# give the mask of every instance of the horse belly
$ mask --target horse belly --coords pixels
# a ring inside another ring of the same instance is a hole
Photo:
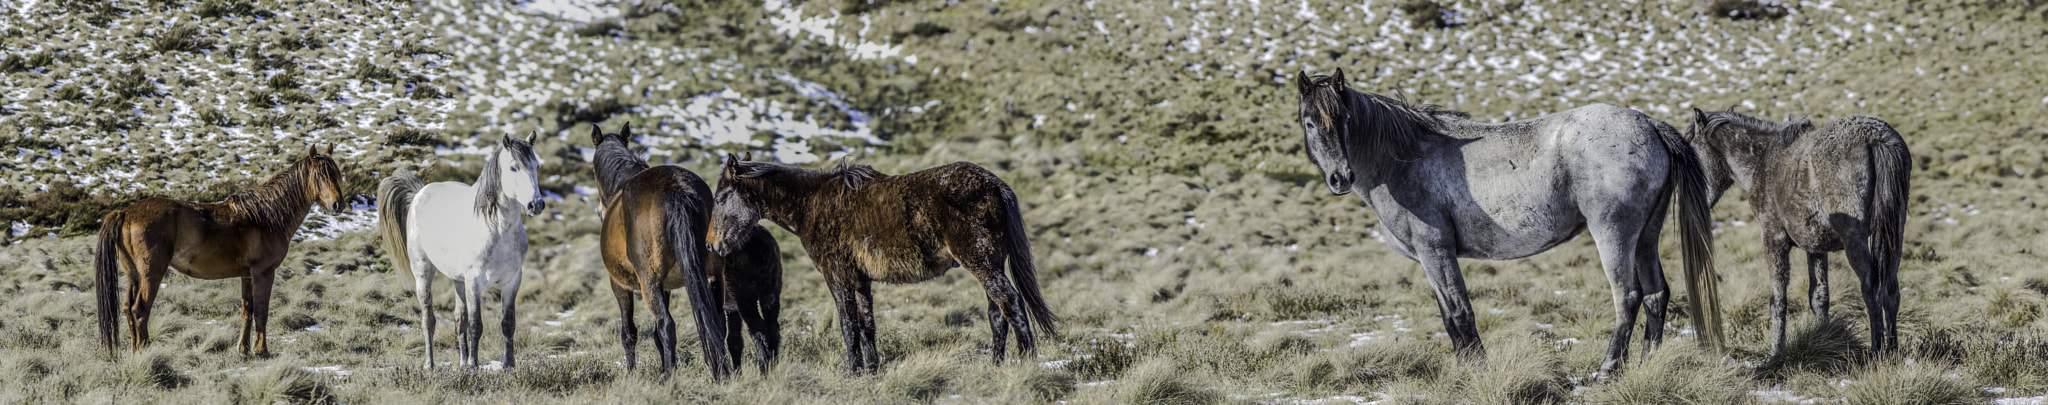
[[[957,260],[942,247],[920,247],[898,241],[898,243],[863,243],[854,250],[854,258],[868,277],[874,280],[891,283],[914,283],[929,280],[958,265]]]

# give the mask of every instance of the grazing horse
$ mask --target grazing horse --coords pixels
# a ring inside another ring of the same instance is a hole
[[[505,136],[487,157],[475,185],[452,182],[425,183],[408,173],[397,173],[381,180],[378,193],[382,232],[395,266],[412,273],[421,309],[427,370],[435,367],[433,341],[436,323],[432,303],[431,276],[436,270],[452,280],[459,303],[457,348],[463,366],[476,367],[479,361],[477,352],[483,329],[481,308],[486,287],[498,284],[502,305],[500,328],[505,340],[504,367],[515,367],[513,338],[517,296],[528,242],[521,213],[538,216],[545,208],[536,173],[541,161],[531,148],[537,133],[523,140]]]
[[[1027,356],[1035,355],[1034,323],[1047,337],[1056,336],[1056,319],[1041,296],[1019,207],[1011,188],[994,174],[975,164],[961,162],[899,176],[885,175],[866,166],[850,166],[831,171],[815,171],[757,162],[729,155],[719,182],[711,238],[712,251],[727,256],[753,236],[749,229],[765,218],[796,234],[825,279],[837,307],[842,334],[848,348],[847,363],[855,372],[872,372],[879,368],[871,282],[912,283],[933,279],[955,266],[963,266],[981,283],[988,301],[988,317],[993,334],[992,351],[995,362],[1004,360],[1009,332],[1016,331],[1018,349]],[[1006,261],[1010,280],[1002,278]]]
[[[1882,119],[1859,115],[1844,118],[1818,130],[1805,118],[1775,123],[1729,111],[1705,112],[1695,109],[1695,118],[1685,136],[1701,153],[1711,203],[1732,184],[1738,184],[1750,194],[1749,202],[1764,235],[1764,256],[1773,281],[1771,354],[1778,354],[1784,346],[1790,247],[1796,246],[1807,252],[1810,306],[1818,319],[1829,319],[1827,252],[1843,251],[1861,280],[1862,296],[1870,323],[1872,354],[1897,348],[1896,316],[1900,303],[1898,279],[1911,158],[1902,137]]]
[[[712,280],[704,242],[710,219],[710,188],[695,173],[669,164],[650,168],[625,145],[631,137],[630,127],[623,127],[620,134],[605,134],[593,124],[592,137],[596,150],[593,165],[600,181],[602,205],[601,246],[603,260],[611,280],[611,290],[621,310],[620,336],[629,370],[635,367],[638,332],[633,320],[633,295],[640,294],[656,321],[656,347],[664,376],[672,374],[676,360],[675,324],[668,310],[671,289],[687,288],[708,368],[716,380],[725,381],[737,365],[726,344],[728,334],[723,292],[720,284]],[[779,263],[774,274],[778,285],[774,299],[779,299]]]
[[[1680,190],[1682,238],[1693,313],[1710,345],[1718,349],[1721,343],[1712,272],[1704,183],[1691,149],[1672,127],[1633,110],[1600,103],[1522,121],[1493,124],[1471,120],[1467,114],[1431,106],[1412,106],[1398,99],[1352,90],[1340,70],[1333,76],[1296,76],[1300,98],[1297,124],[1302,126],[1310,159],[1324,174],[1332,194],[1358,193],[1379,219],[1381,231],[1394,251],[1420,263],[1437,299],[1445,329],[1459,353],[1476,357],[1484,351],[1457,258],[1510,260],[1545,252],[1589,230],[1610,283],[1617,322],[1598,379],[1611,375],[1624,363],[1639,308],[1647,305],[1644,352],[1656,349],[1664,329],[1668,292],[1656,248],[1671,196]]]
[[[168,268],[201,280],[241,278],[243,319],[239,347],[242,354],[250,354],[252,334],[256,353],[268,353],[266,329],[275,270],[287,253],[290,239],[316,203],[337,214],[346,210],[342,172],[330,155],[334,149],[331,144],[323,154],[309,146],[307,154],[253,190],[233,195],[219,203],[198,203],[162,198],[149,198],[103,217],[95,257],[96,304],[101,340],[112,356],[119,330],[114,321],[121,308],[115,306],[116,277],[124,271],[129,279],[125,307],[133,342],[132,351],[149,344],[148,328],[151,309]]]

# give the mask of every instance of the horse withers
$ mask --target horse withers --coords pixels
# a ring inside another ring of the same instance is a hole
[[[131,351],[148,345],[150,311],[168,268],[201,280],[241,278],[243,318],[239,348],[245,356],[252,351],[266,354],[269,305],[276,269],[287,253],[291,238],[316,204],[337,215],[347,209],[342,190],[343,174],[331,156],[332,144],[323,153],[309,146],[307,153],[253,190],[233,195],[218,203],[197,203],[164,198],[148,198],[103,217],[95,257],[95,287],[97,315],[102,343],[113,356],[119,330],[114,321],[124,307],[133,338]],[[116,278],[125,272],[129,280],[124,306],[115,307]]]
[[[483,329],[481,308],[485,289],[497,284],[502,304],[501,332],[504,336],[504,367],[515,367],[513,336],[517,297],[528,241],[522,215],[539,215],[545,208],[537,177],[540,160],[531,147],[538,134],[531,134],[525,140],[504,136],[487,156],[475,185],[452,182],[425,184],[412,174],[398,173],[381,180],[378,193],[383,237],[396,267],[412,273],[421,309],[426,369],[435,367],[433,341],[436,325],[432,302],[431,276],[436,271],[452,280],[459,304],[457,348],[463,366],[476,367],[479,363],[477,351]]]
[[[991,350],[995,362],[1004,360],[1009,333],[1016,332],[1018,349],[1027,356],[1035,355],[1034,326],[1048,337],[1056,336],[1055,319],[1040,292],[1019,205],[1010,187],[988,170],[965,161],[898,176],[886,175],[865,166],[846,166],[832,171],[815,171],[747,160],[729,154],[720,176],[710,241],[713,252],[730,256],[754,234],[749,230],[765,218],[796,234],[823,275],[838,311],[839,325],[848,350],[847,365],[856,372],[873,372],[880,367],[873,307],[872,282],[913,283],[933,279],[954,267],[965,267],[983,287],[988,303],[988,316],[993,335]],[[1007,263],[1009,279],[1002,278]]]
[[[1606,104],[1591,105],[1521,121],[1491,124],[1470,119],[1467,114],[1353,90],[1340,70],[1333,76],[1298,74],[1299,107],[1296,124],[1302,126],[1309,157],[1323,173],[1332,194],[1358,193],[1379,219],[1379,228],[1394,251],[1420,263],[1436,296],[1447,333],[1460,353],[1475,356],[1484,353],[1457,258],[1511,260],[1547,251],[1590,230],[1611,287],[1617,324],[1597,377],[1604,378],[1623,366],[1639,309],[1648,308],[1643,337],[1646,353],[1661,343],[1669,294],[1656,249],[1671,197],[1678,196],[1687,277],[1695,322],[1712,348],[1722,344],[1712,268],[1704,183],[1692,150],[1672,127],[1633,110]]]
[[[1817,129],[1805,118],[1776,123],[1730,111],[1695,111],[1695,118],[1686,131],[1686,139],[1702,152],[1702,166],[1709,183],[1709,199],[1714,202],[1730,185],[1740,185],[1749,195],[1750,206],[1763,233],[1764,255],[1772,281],[1771,354],[1780,354],[1786,337],[1787,285],[1790,279],[1788,253],[1795,246],[1807,252],[1810,307],[1818,319],[1829,319],[1828,252],[1843,251],[1861,280],[1861,291],[1870,325],[1872,354],[1898,347],[1896,326],[1900,297],[1898,280],[1911,158],[1903,139],[1886,121],[1856,114]]]
[[[729,337],[727,308],[736,309],[711,267],[716,261],[709,259],[705,244],[712,209],[711,190],[699,177],[686,169],[672,165],[650,167],[625,145],[631,137],[630,127],[622,127],[620,133],[608,134],[593,124],[591,136],[596,149],[592,164],[599,180],[602,218],[600,246],[611,284],[611,290],[621,310],[620,337],[629,370],[635,367],[638,331],[633,320],[633,295],[641,295],[656,322],[656,347],[664,376],[672,374],[676,361],[675,323],[668,310],[671,289],[685,288],[697,325],[707,366],[716,380],[725,381],[738,365],[729,350],[738,350]],[[774,295],[762,298],[779,303],[780,269],[778,261],[773,271]],[[761,349],[771,352],[779,348],[779,330],[773,342],[760,341]],[[753,277],[771,277],[762,272],[734,271]],[[748,288],[748,294],[762,291],[758,288]]]

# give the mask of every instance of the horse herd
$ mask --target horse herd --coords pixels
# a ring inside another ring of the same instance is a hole
[[[1334,195],[1357,193],[1374,213],[1391,249],[1421,264],[1437,299],[1446,333],[1459,354],[1477,358],[1484,352],[1457,258],[1513,260],[1550,250],[1584,231],[1592,235],[1611,288],[1617,324],[1597,377],[1609,376],[1623,365],[1639,311],[1644,314],[1644,352],[1655,350],[1662,338],[1670,292],[1656,251],[1668,208],[1676,204],[1689,309],[1703,341],[1718,351],[1724,348],[1709,210],[1732,184],[1744,188],[1763,231],[1764,257],[1773,282],[1771,353],[1784,347],[1789,248],[1807,251],[1810,307],[1819,319],[1829,317],[1826,253],[1843,250],[1861,282],[1873,353],[1897,348],[1898,280],[1910,156],[1900,135],[1880,119],[1855,115],[1818,128],[1804,118],[1775,123],[1729,111],[1699,111],[1685,132],[1631,109],[1600,103],[1520,121],[1487,124],[1459,112],[1354,90],[1339,69],[1334,75],[1296,75],[1300,124],[1308,156]],[[619,336],[628,370],[635,367],[638,334],[632,310],[636,295],[653,315],[656,347],[664,376],[676,368],[675,322],[668,312],[671,290],[684,289],[712,376],[723,381],[739,369],[745,340],[754,340],[756,362],[765,373],[777,358],[782,270],[777,242],[759,222],[766,219],[795,234],[823,276],[837,310],[849,368],[860,373],[879,369],[872,283],[916,283],[964,266],[987,295],[993,361],[1002,362],[1012,333],[1023,357],[1035,356],[1036,338],[1056,336],[1058,319],[1041,295],[1018,199],[1009,185],[981,166],[962,162],[902,175],[886,175],[863,165],[813,171],[726,154],[715,190],[687,168],[649,165],[630,150],[631,128],[609,134],[592,125],[593,169],[600,184],[602,258],[621,312]],[[241,353],[264,353],[270,292],[291,235],[316,204],[336,213],[347,209],[332,146],[314,149],[258,187],[214,204],[150,198],[104,217],[95,254],[96,301],[101,339],[109,354],[116,352],[117,318],[124,308],[135,351],[147,344],[150,309],[167,267],[199,279],[241,278],[243,288]],[[386,176],[377,189],[382,234],[393,266],[413,274],[421,311],[426,368],[435,367],[431,274],[453,279],[458,303],[456,348],[463,366],[478,366],[484,292],[495,285],[502,300],[503,366],[514,367],[514,317],[527,241],[522,217],[544,211],[534,136],[500,138],[475,183],[425,183],[406,172]],[[128,276],[126,303],[115,306],[115,284],[121,272]]]

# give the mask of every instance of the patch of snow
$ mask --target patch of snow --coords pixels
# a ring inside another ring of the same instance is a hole
[[[565,20],[586,23],[619,16],[620,10],[609,0],[535,0],[520,7],[526,12],[552,16]]]

